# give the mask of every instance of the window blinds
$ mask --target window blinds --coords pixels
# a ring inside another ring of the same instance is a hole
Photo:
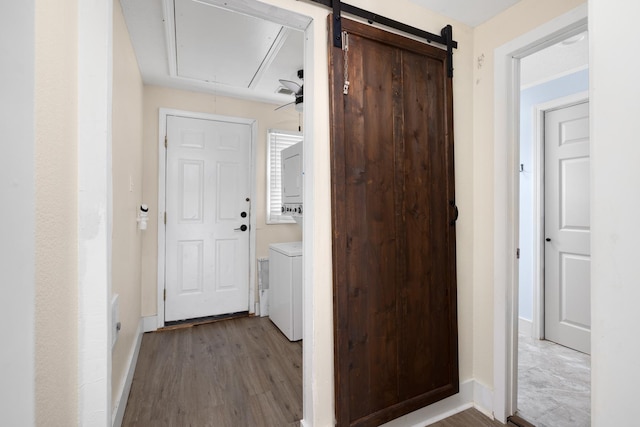
[[[285,131],[269,129],[267,139],[267,198],[266,196],[267,204],[266,209],[267,213],[266,224],[293,223],[294,221],[291,216],[281,215],[282,197],[281,190],[282,186],[281,153],[282,150],[291,146],[298,142],[302,141],[303,135],[299,132]]]

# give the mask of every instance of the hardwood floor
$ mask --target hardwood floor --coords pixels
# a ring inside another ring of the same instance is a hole
[[[245,317],[185,328],[144,334],[122,427],[298,427],[302,414],[302,342],[290,343],[268,318]],[[437,427],[486,427],[503,426],[498,421],[492,421],[473,408],[431,425]]]
[[[302,416],[302,342],[291,343],[267,318],[245,317],[182,329],[150,333],[144,335],[122,426],[223,427],[260,426],[297,427]]]
[[[495,420],[490,419],[476,409],[471,408],[448,418],[431,425],[431,427],[496,427],[500,426],[504,427],[505,425]],[[508,424],[508,426],[513,426],[512,424]]]

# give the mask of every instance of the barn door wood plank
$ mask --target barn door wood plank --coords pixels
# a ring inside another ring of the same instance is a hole
[[[334,292],[336,418],[339,426],[376,426],[458,392],[457,319],[455,265],[455,222],[451,226],[453,193],[453,149],[451,84],[446,74],[446,53],[439,49],[342,18],[342,30],[348,33],[348,50],[330,46],[332,208]],[[347,78],[349,82],[348,94],[342,91]]]

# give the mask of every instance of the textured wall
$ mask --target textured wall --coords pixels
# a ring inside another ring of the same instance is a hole
[[[113,28],[113,130],[112,139],[113,193],[112,294],[119,294],[119,312],[122,329],[113,350],[112,367],[112,406],[116,408],[119,402],[137,337],[137,331],[141,315],[141,251],[143,231],[137,229],[136,217],[139,206],[142,202],[142,118],[143,86],[134,52],[124,20],[119,1],[114,1]]]
[[[78,388],[78,361],[77,222],[77,1],[53,2],[38,0],[36,4],[35,100],[36,122],[36,223],[35,231],[36,247],[35,343],[36,347],[36,424],[45,426],[71,426],[77,424]]]

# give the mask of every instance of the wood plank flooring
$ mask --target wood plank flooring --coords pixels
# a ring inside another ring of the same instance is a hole
[[[499,426],[504,427],[505,425],[496,420],[492,420],[477,410],[472,408],[471,408],[431,425],[430,427],[497,427]],[[513,426],[512,424],[508,424],[508,426]]]
[[[182,329],[150,333],[144,335],[122,426],[221,427],[263,426],[297,427],[302,416],[302,342],[292,343],[266,318],[245,317]]]
[[[291,343],[267,318],[246,317],[186,328],[144,334],[122,427],[298,427],[302,414],[302,342]],[[470,409],[432,425],[436,427],[491,427],[504,425],[488,418],[475,409]]]

